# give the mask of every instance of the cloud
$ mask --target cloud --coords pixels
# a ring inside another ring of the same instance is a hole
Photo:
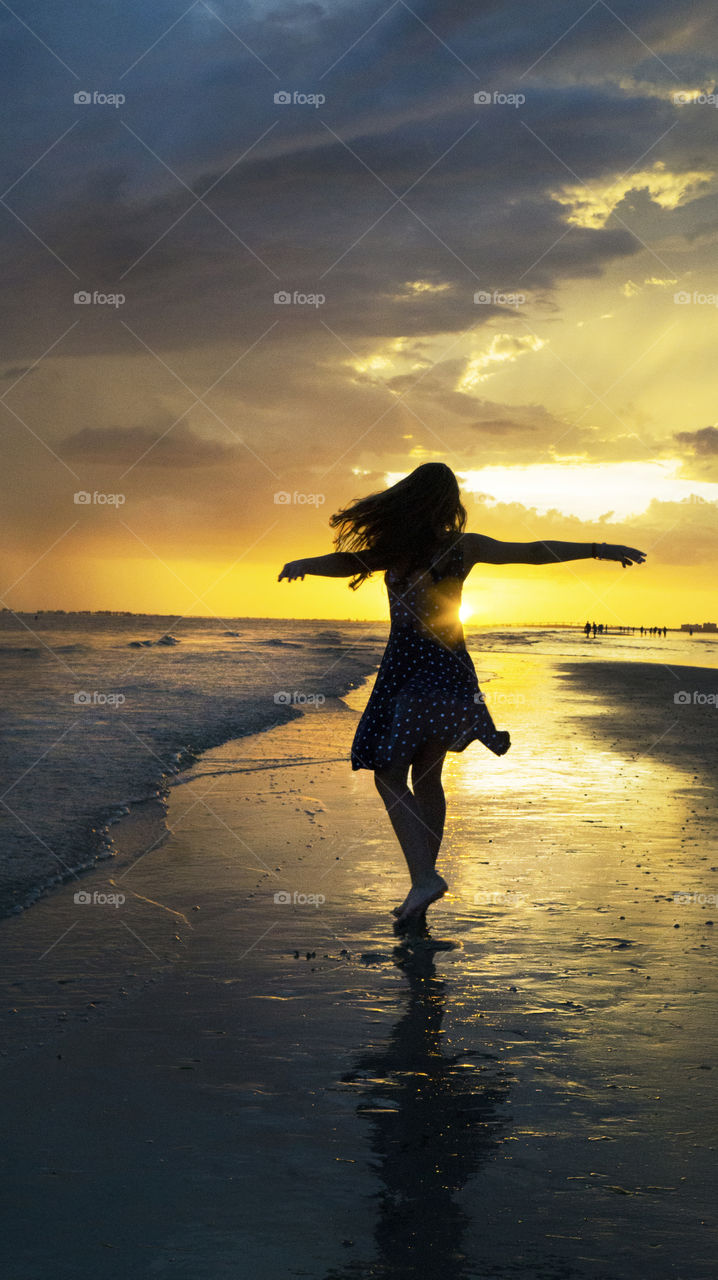
[[[635,547],[648,552],[650,564],[692,566],[713,564],[718,533],[718,504],[689,498],[679,502],[651,501],[645,512],[627,519],[608,522],[604,517],[587,521],[552,510],[542,513],[522,503],[499,503],[488,505],[479,497],[469,505],[469,528],[502,540],[521,541],[553,539],[584,542],[595,540],[597,526],[602,528],[602,540]]]
[[[238,446],[200,437],[185,423],[179,422],[175,427],[166,421],[161,427],[139,426],[96,428],[86,427],[60,441],[60,456],[84,463],[97,463],[117,467],[145,466],[182,469],[212,467],[225,464],[237,456]]]
[[[681,474],[687,478],[695,480],[718,482],[718,428],[712,425],[692,431],[676,432],[672,438],[681,446],[682,462]]]
[[[649,168],[633,172],[628,176],[617,174],[608,180],[589,188],[584,184],[563,186],[552,198],[567,209],[566,222],[584,227],[605,227],[614,211],[629,194],[647,191],[651,200],[664,209],[673,210],[702,192],[715,176],[714,169],[691,170],[675,173],[667,171],[665,161],[657,161]]]
[[[703,457],[709,457],[718,456],[718,429],[714,426],[708,426],[692,432],[676,432],[674,438],[681,443],[687,444],[696,456]]]
[[[506,362],[515,362],[521,355],[541,350],[546,344],[546,340],[533,335],[521,336],[500,333],[494,335],[486,351],[471,357],[456,387],[456,391],[470,391],[497,371],[493,366],[499,366]]]
[[[77,467],[132,468],[125,514],[158,538],[167,527],[178,550],[192,546],[198,513],[206,545],[279,521],[283,530],[315,532],[317,512],[274,509],[272,490],[326,488],[326,509],[343,504],[359,467],[382,485],[387,468],[402,470],[432,448],[458,470],[491,462],[519,466],[568,458],[602,462],[680,456],[696,476],[716,467],[711,435],[674,432],[673,404],[663,408],[656,364],[639,365],[646,387],[624,393],[630,410],[601,416],[588,389],[618,386],[635,339],[647,349],[659,332],[631,328],[640,306],[659,308],[674,277],[711,272],[716,220],[710,183],[718,168],[718,141],[709,107],[673,105],[672,90],[708,83],[715,9],[710,0],[637,1],[622,21],[602,2],[569,16],[564,5],[537,6],[528,24],[523,0],[397,4],[368,16],[355,6],[271,1],[247,8],[222,0],[184,12],[167,3],[109,0],[100,10],[60,2],[43,13],[40,42],[9,11],[2,11],[9,70],[2,87],[16,122],[6,151],[7,203],[1,221],[4,308],[14,313],[3,351],[10,381],[40,362],[7,400],[13,457],[6,478],[8,522],[42,552],[66,526],[67,507],[54,505],[54,486],[74,483],[37,437]],[[220,381],[208,404],[243,438],[241,444],[208,409],[160,436],[187,408],[189,392]],[[523,291],[529,300],[520,317],[472,301],[476,290]],[[122,111],[72,103],[75,88],[118,89],[128,96]],[[571,327],[615,309],[615,318],[566,351],[567,302],[575,299]],[[273,103],[279,87],[325,93],[322,110]],[[525,107],[474,105],[477,85],[526,95]],[[79,289],[123,292],[122,308],[74,305]],[[274,305],[279,288],[326,295],[320,308]],[[108,29],[112,31],[112,84],[103,82]]]

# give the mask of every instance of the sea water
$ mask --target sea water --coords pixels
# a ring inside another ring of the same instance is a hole
[[[66,614],[17,615],[0,613],[0,682],[2,705],[0,740],[0,915],[23,909],[56,884],[111,853],[111,827],[134,804],[163,794],[166,780],[204,750],[228,740],[269,729],[299,715],[320,711],[325,700],[340,697],[375,673],[388,635],[387,623],[243,619],[227,620],[136,615]],[[517,648],[536,655],[716,667],[718,636],[674,632],[662,636],[610,634],[587,639],[579,629],[467,629],[467,643],[482,681],[482,655]],[[327,742],[327,756],[337,755],[333,744]]]
[[[111,826],[134,804],[162,794],[164,781],[204,750],[228,740],[267,729],[313,711],[360,683],[378,664],[386,637],[380,625],[266,620],[173,619],[161,616],[54,615],[5,615],[0,618],[0,682],[2,710],[0,737],[0,916],[23,908],[45,891],[111,851]]]

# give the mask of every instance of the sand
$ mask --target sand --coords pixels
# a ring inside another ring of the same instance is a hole
[[[441,951],[398,945],[388,912],[408,890],[404,862],[368,772],[352,773],[346,757],[367,688],[283,727],[209,751],[172,789],[164,833],[151,806],[123,827],[118,857],[3,924],[3,1017],[3,1232],[12,1280],[76,1277],[321,1278],[651,1277],[706,1278],[715,1274],[717,860],[714,791],[718,718],[714,704],[674,704],[674,689],[716,692],[718,672],[632,664],[569,664],[522,654],[492,654],[478,670],[497,724],[511,729],[514,746],[499,760],[478,744],[446,759],[447,833],[438,864],[451,890],[430,912],[433,934],[457,945]],[[74,893],[125,896],[74,902]]]

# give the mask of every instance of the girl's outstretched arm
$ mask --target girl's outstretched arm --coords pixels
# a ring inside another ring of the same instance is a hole
[[[592,543],[579,543],[551,540],[520,543],[503,542],[483,535],[468,533],[463,535],[464,564],[466,571],[477,562],[499,564],[522,563],[539,565],[588,558],[618,561],[626,568],[634,563],[640,564],[645,561],[646,553],[620,544]]]
[[[373,570],[379,566],[375,564],[369,552],[359,554],[348,552],[335,552],[328,555],[291,561],[285,564],[278,577],[278,582],[285,578],[290,581],[297,578],[303,579],[306,574],[334,577],[345,577],[352,576],[371,565]]]

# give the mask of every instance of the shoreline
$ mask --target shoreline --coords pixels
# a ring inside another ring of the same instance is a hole
[[[220,737],[218,741],[211,734],[206,744],[176,749],[171,758],[148,784],[147,795],[109,800],[97,808],[94,819],[97,825],[86,831],[83,851],[79,856],[85,859],[28,888],[25,898],[19,903],[14,897],[15,890],[11,888],[0,893],[0,923],[23,913],[61,887],[101,867],[105,862],[119,858],[120,862],[135,851],[136,840],[145,838],[143,834],[136,837],[130,833],[136,828],[144,828],[149,820],[155,828],[163,824],[173,778],[191,768],[205,753],[229,742],[271,730],[301,714],[299,709],[287,708],[286,720],[247,729],[245,733],[232,732],[229,737]]]
[[[703,766],[702,752],[695,750],[695,728],[713,729],[710,711],[716,713],[715,703],[680,707],[671,716],[672,696],[681,679],[692,681],[700,695],[715,695],[718,690],[718,672],[715,668],[606,658],[593,660],[588,657],[579,661],[557,660],[558,671],[568,686],[583,688],[588,695],[599,700],[607,694],[614,701],[621,699],[635,709],[621,719],[614,708],[609,716],[604,708],[593,716],[592,725],[599,736],[642,743],[636,727],[650,721],[656,756],[680,765],[694,754],[697,769]],[[31,887],[21,903],[13,899],[11,890],[0,894],[0,931],[4,921],[24,913],[63,886],[105,866],[122,866],[136,854],[138,845],[161,839],[166,828],[167,805],[175,779],[193,768],[209,752],[233,742],[270,732],[308,714],[299,706],[281,706],[282,718],[263,725],[248,727],[244,733],[210,734],[205,743],[179,747],[143,796],[106,802],[97,810],[96,825],[89,834],[83,860]],[[332,696],[340,699],[361,689],[375,677],[375,664],[365,674],[348,676]],[[480,667],[481,661],[491,662],[492,650],[482,655],[467,636],[467,644]],[[651,697],[660,684],[665,701],[663,718]],[[674,722],[666,731],[666,717]]]
[[[301,704],[275,703],[264,708],[255,701],[239,709],[234,723],[218,720],[200,728],[184,729],[179,722],[172,730],[172,741],[161,757],[150,750],[156,761],[153,771],[144,781],[143,794],[106,796],[77,829],[73,858],[65,850],[63,860],[43,841],[44,847],[57,861],[34,876],[29,865],[6,863],[6,876],[0,889],[0,929],[3,921],[22,914],[63,886],[106,864],[125,857],[125,832],[135,823],[141,824],[157,805],[165,809],[173,779],[192,767],[205,753],[232,741],[256,736],[291,722],[305,714]],[[344,671],[336,673],[326,697],[339,697],[372,676],[375,664],[358,655],[350,641],[337,652]],[[321,644],[310,645],[310,658],[323,652]],[[114,715],[120,718],[125,712],[115,710]],[[161,814],[157,809],[157,821],[161,824]],[[134,844],[130,836],[130,852]],[[28,842],[33,834],[28,830]]]

